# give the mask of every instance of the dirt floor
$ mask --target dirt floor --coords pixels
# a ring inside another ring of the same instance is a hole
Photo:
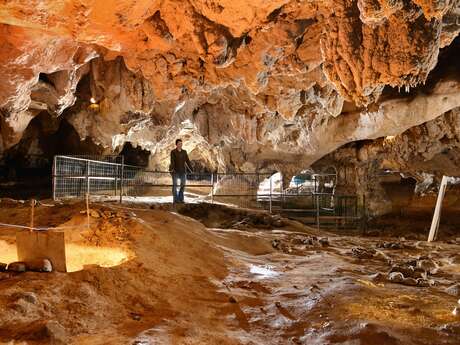
[[[261,212],[233,209],[214,205],[185,205],[171,213],[169,205],[91,204],[91,229],[85,228],[86,216],[84,203],[62,204],[47,202],[36,207],[36,224],[40,226],[80,226],[65,230],[68,273],[20,273],[0,272],[0,344],[220,344],[415,344],[460,344],[460,312],[453,313],[460,297],[460,275],[460,240],[452,236],[431,244],[415,239],[358,235],[350,232],[320,233],[299,223]],[[2,199],[0,203],[0,222],[26,225],[29,221],[29,206],[12,200]],[[0,262],[16,261],[15,229],[0,228]]]

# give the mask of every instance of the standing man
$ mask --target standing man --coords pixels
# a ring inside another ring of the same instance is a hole
[[[171,151],[170,158],[170,171],[172,175],[173,183],[172,191],[173,195],[173,203],[184,203],[184,192],[186,181],[186,167],[190,170],[191,164],[186,151],[182,149],[182,139],[177,139],[175,143],[177,147]],[[179,192],[177,192],[178,180],[180,181],[180,187]]]

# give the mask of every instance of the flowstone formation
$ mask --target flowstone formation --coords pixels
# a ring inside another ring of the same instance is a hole
[[[391,156],[396,156],[381,145],[384,136],[395,136],[404,141],[405,155],[388,159],[400,169],[417,177],[426,172],[425,161],[434,158],[429,154],[420,155],[419,138],[399,134],[440,117],[447,118],[460,106],[460,82],[458,70],[448,70],[446,66],[458,63],[460,20],[460,1],[378,1],[352,0],[322,1],[283,0],[232,1],[228,0],[148,1],[120,0],[100,1],[35,1],[0,1],[0,70],[4,79],[0,88],[0,153],[19,151],[23,154],[59,153],[59,148],[51,152],[48,136],[54,134],[56,144],[73,137],[71,147],[83,153],[120,153],[126,145],[150,152],[149,165],[155,169],[166,169],[168,153],[176,137],[184,137],[186,148],[197,165],[210,170],[280,170],[291,176],[346,144],[368,140]],[[443,140],[433,143],[439,135],[430,132],[426,142],[443,150],[452,143]]]

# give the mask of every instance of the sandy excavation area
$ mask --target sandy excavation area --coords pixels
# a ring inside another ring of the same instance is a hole
[[[318,232],[299,223],[267,214],[210,205],[186,205],[174,212],[166,205],[120,205],[108,204],[92,204],[91,227],[65,230],[68,273],[0,272],[0,344],[194,344],[348,344],[460,344],[460,309],[456,316],[455,307],[460,308],[460,243],[451,237],[432,244],[417,239],[368,236],[353,234]],[[36,224],[42,226],[85,225],[84,203],[50,204],[36,207]],[[25,204],[5,199],[0,202],[0,218],[3,223],[28,224],[29,208]],[[0,262],[16,261],[15,229],[2,228],[0,234]]]

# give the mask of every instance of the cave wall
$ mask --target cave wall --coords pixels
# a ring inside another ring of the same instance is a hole
[[[439,173],[454,174],[458,165],[456,112],[460,106],[460,79],[458,69],[447,68],[459,63],[460,1],[390,1],[349,0],[310,1],[296,0],[242,1],[216,0],[118,1],[92,2],[33,0],[0,2],[0,70],[4,80],[0,87],[0,151],[1,155],[33,150],[52,155],[55,146],[70,152],[99,154],[120,153],[128,142],[134,150],[150,152],[148,167],[164,170],[175,139],[181,137],[197,166],[210,171],[281,171],[288,177],[321,160],[352,166],[362,172],[390,168],[414,177],[418,182],[436,166]],[[354,184],[366,186],[362,192],[371,195],[382,187],[367,183],[362,176]],[[28,126],[37,118],[41,118],[39,131]],[[383,138],[395,135],[394,144]],[[55,141],[39,139],[51,135]]]

